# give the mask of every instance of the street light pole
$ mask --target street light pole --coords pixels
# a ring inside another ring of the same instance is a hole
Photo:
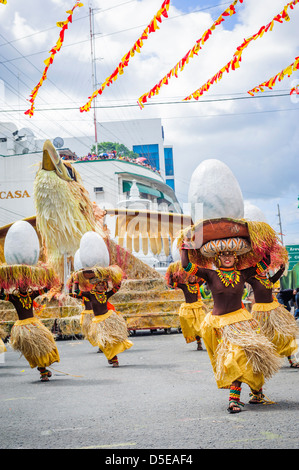
[[[280,211],[279,203],[277,206],[278,208],[278,215],[277,213],[279,220],[280,232],[282,245],[284,244],[283,241],[282,225]]]
[[[92,4],[90,1],[89,13],[90,31],[90,39],[91,53],[92,75],[92,94],[96,89],[96,81],[95,66],[95,62],[94,41],[94,22]],[[94,117],[94,122],[95,144],[95,151],[97,154],[97,145],[98,141],[97,136],[97,128],[96,111],[95,102],[93,103]]]

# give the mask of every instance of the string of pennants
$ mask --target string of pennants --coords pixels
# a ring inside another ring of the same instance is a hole
[[[294,0],[288,3],[279,14],[276,15],[266,26],[262,26],[257,33],[250,37],[244,40],[242,44],[238,46],[234,54],[232,59],[223,67],[210,79],[202,86],[185,98],[184,97],[184,101],[190,100],[193,98],[197,100],[215,83],[219,81],[223,76],[225,72],[229,73],[230,70],[236,70],[236,68],[240,67],[240,63],[242,59],[242,53],[248,46],[252,41],[262,37],[266,33],[273,30],[274,25],[278,23],[283,23],[283,21],[291,21],[287,11],[289,8],[293,9],[295,5],[299,3],[299,0]],[[288,68],[287,74],[288,73],[292,72],[291,68]]]
[[[262,26],[257,33],[243,41],[241,45],[237,47],[232,59],[202,86],[186,97],[182,101],[187,101],[193,99],[197,100],[215,83],[222,79],[225,72],[233,71],[240,67],[243,52],[253,40],[260,38],[266,33],[273,30],[275,24],[290,20],[288,10],[293,9],[299,2],[299,0],[293,0],[285,5],[282,11],[273,18],[266,26]],[[234,0],[231,4],[204,33],[196,42],[193,46],[173,68],[149,91],[140,96],[137,101],[141,110],[143,108],[148,99],[158,94],[163,85],[167,85],[172,77],[178,77],[178,73],[183,71],[190,59],[195,57],[219,25],[228,17],[236,14],[236,7],[238,3],[243,3],[244,0]],[[148,36],[159,28],[158,24],[162,22],[164,18],[168,18],[168,13],[170,0],[164,0],[160,8],[151,21],[131,48],[121,60],[110,76],[105,79],[100,88],[95,91],[89,96],[86,104],[80,107],[80,112],[86,112],[90,110],[92,102],[97,95],[101,95],[106,86],[110,86],[118,77],[124,73],[124,68],[128,66],[130,59],[134,56],[136,52],[140,53],[143,45]],[[78,7],[82,7],[83,3],[77,0],[72,9],[67,11],[68,16],[66,20],[57,22],[57,26],[61,28],[58,39],[55,46],[49,51],[50,55],[44,62],[46,66],[43,72],[41,79],[32,91],[28,100],[31,104],[30,108],[24,113],[30,117],[34,114],[34,103],[40,87],[46,79],[49,67],[53,64],[55,54],[60,51],[64,41],[65,32],[72,21],[74,10]],[[295,71],[299,69],[299,57],[296,57],[294,62],[277,74],[264,82],[248,91],[248,93],[252,96],[266,88],[272,89],[276,82],[282,80],[285,76],[289,76]],[[293,87],[290,92],[299,94],[298,87]],[[8,0],[0,0],[0,3],[6,4]]]
[[[74,11],[77,7],[81,7],[84,5],[80,1],[76,1],[74,7],[66,12],[69,15],[65,21],[61,21],[56,23],[61,29],[58,39],[55,46],[49,51],[50,55],[44,62],[46,65],[41,78],[37,85],[33,89],[28,100],[31,104],[31,107],[24,113],[32,117],[34,113],[34,103],[39,89],[42,85],[45,80],[46,80],[49,67],[53,63],[56,53],[59,52],[62,46],[64,39],[65,32],[68,28],[69,23],[72,23],[72,19]]]
[[[172,76],[178,77],[178,72],[181,72],[189,62],[190,58],[192,58],[196,55],[198,55],[199,50],[201,50],[206,41],[210,38],[214,30],[224,21],[227,16],[233,16],[236,12],[235,7],[238,2],[243,3],[243,0],[234,0],[232,4],[222,13],[209,29],[204,32],[200,39],[198,39],[194,45],[174,67],[149,91],[141,96],[137,101],[140,107],[143,108],[148,99],[158,94],[163,85],[167,85]]]
[[[100,88],[95,91],[89,98],[89,100],[84,106],[80,107],[80,112],[89,111],[92,101],[98,94],[102,94],[103,91],[106,86],[110,86],[117,78],[119,75],[124,73],[124,68],[128,66],[130,58],[134,56],[136,52],[140,53],[140,51],[144,43],[143,41],[147,39],[150,33],[152,33],[159,29],[158,23],[161,23],[163,18],[168,18],[168,12],[170,0],[165,0],[159,10],[133,46],[125,55],[121,60],[119,64],[110,76],[106,78]]]
[[[262,92],[263,92],[265,87],[272,89],[275,84],[276,81],[282,81],[285,76],[289,76],[295,71],[299,69],[299,56],[295,58],[295,61],[273,77],[250,90],[247,92],[252,96],[261,91]],[[294,93],[299,94],[298,86],[291,88],[290,94]]]

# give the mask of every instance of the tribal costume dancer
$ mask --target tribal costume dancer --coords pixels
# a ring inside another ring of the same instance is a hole
[[[258,323],[252,318],[252,314],[245,309],[242,303],[242,296],[245,282],[259,270],[257,266],[237,270],[238,254],[245,250],[249,251],[248,242],[239,238],[230,238],[221,240],[214,240],[213,247],[215,257],[214,261],[217,266],[216,270],[204,268],[190,262],[188,251],[194,247],[186,242],[181,245],[181,262],[184,269],[188,272],[206,280],[212,293],[214,304],[212,312],[207,314],[202,325],[202,336],[210,358],[218,388],[230,388],[229,405],[227,409],[230,413],[238,413],[244,405],[240,400],[241,386],[244,381],[256,396],[262,397],[262,387],[266,379],[268,379],[280,369],[281,362],[272,343],[258,331]],[[208,242],[202,248],[205,255],[210,247]],[[266,258],[258,265],[264,267]]]
[[[207,310],[202,300],[200,292],[200,287],[204,282],[203,278],[197,282],[196,276],[187,274],[183,269],[180,262],[170,263],[165,276],[168,286],[174,289],[178,288],[182,290],[186,301],[181,304],[178,314],[179,316],[182,333],[185,339],[186,343],[197,342],[197,350],[203,350],[201,339],[201,324],[205,317]]]
[[[0,326],[0,354],[1,354],[7,351],[6,347],[5,346],[4,340],[6,339],[7,335],[6,331]]]
[[[262,273],[256,274],[246,281],[252,286],[254,294],[255,302],[252,307],[253,317],[259,322],[261,333],[267,337],[274,345],[278,354],[282,357],[287,357],[292,368],[299,368],[299,364],[294,360],[293,355],[297,349],[296,337],[299,333],[299,329],[293,315],[273,297],[273,285],[283,274],[285,267],[283,264],[274,276],[269,277],[266,270]]]
[[[42,290],[38,289],[36,290],[26,289],[19,287],[19,289],[15,289],[12,294],[5,294],[4,289],[1,288],[0,299],[11,302],[15,307],[19,319],[15,322],[12,328],[9,342],[13,349],[21,352],[29,363],[31,368],[37,367],[40,373],[40,377],[42,382],[48,381],[52,374],[47,368],[52,364],[60,360],[53,334],[43,324],[39,319],[34,317],[33,308],[35,305],[34,299],[44,293],[46,289]]]
[[[108,290],[109,277],[104,274],[116,268],[120,272],[120,268],[111,266],[108,268],[96,268],[94,270],[81,270],[74,274],[73,278],[69,284],[69,288],[74,284],[74,291],[76,296],[88,299],[90,301],[94,315],[88,330],[88,338],[91,344],[98,346],[100,350],[104,353],[109,363],[114,367],[119,367],[118,357],[117,355],[134,345],[128,338],[128,331],[126,321],[120,313],[115,311],[113,305],[108,302],[108,299],[118,291],[121,285],[121,277],[118,272],[119,284],[113,283],[114,287],[110,290]],[[80,279],[86,275],[89,275],[89,286],[88,290],[84,290],[84,283],[87,287],[86,279],[83,283],[83,290],[80,290]]]

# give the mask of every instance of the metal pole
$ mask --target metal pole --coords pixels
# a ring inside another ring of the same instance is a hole
[[[92,5],[89,9],[90,32],[90,38],[91,54],[92,74],[92,93],[94,92],[96,88],[95,67],[94,46],[94,42],[93,44],[94,39],[93,28],[93,12]],[[97,152],[97,141],[98,143],[97,136],[97,129],[96,112],[95,103],[93,103],[94,113],[94,126],[95,138],[96,154]]]
[[[282,225],[280,213],[280,209],[279,204],[277,205],[278,209],[278,214],[279,220],[280,232],[282,244],[283,246],[283,240]]]

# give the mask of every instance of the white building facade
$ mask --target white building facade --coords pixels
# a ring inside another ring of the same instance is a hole
[[[72,162],[81,176],[85,187],[89,193],[91,200],[95,202],[102,208],[130,207],[133,203],[131,188],[136,198],[136,187],[139,192],[140,202],[145,209],[172,212],[182,212],[174,191],[174,173],[172,153],[172,147],[164,144],[164,134],[160,119],[148,119],[117,122],[99,123],[98,142],[116,142],[121,143],[145,158],[147,162],[154,170],[139,164],[117,159],[81,161],[79,160]],[[0,226],[4,226],[22,218],[33,216],[35,212],[33,188],[35,176],[42,159],[42,153],[43,141],[35,139],[32,131],[26,128],[18,130],[14,123],[0,123]],[[68,148],[79,157],[86,156],[94,142],[94,137],[82,137],[66,138],[59,136],[49,137],[51,141],[60,143],[59,152],[63,148]]]

